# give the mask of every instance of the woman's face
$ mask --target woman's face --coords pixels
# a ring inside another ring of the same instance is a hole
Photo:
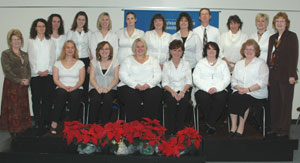
[[[66,54],[66,56],[72,56],[73,58],[75,51],[75,47],[73,43],[69,42],[66,44],[65,50]]]
[[[136,44],[136,48],[135,49],[136,55],[145,55],[146,53],[146,49],[144,43],[140,41],[139,40]]]
[[[110,22],[109,17],[105,15],[105,16],[102,17],[101,22],[101,27],[105,29],[108,29],[109,28]]]
[[[163,26],[163,20],[161,19],[154,19],[154,25],[155,29],[157,29],[162,30]]]
[[[230,28],[231,32],[235,34],[236,33],[239,31],[240,24],[236,22],[231,21],[230,24]]]
[[[77,20],[77,28],[83,28],[84,24],[85,26],[86,20],[85,16],[81,15],[78,16],[76,22]]]
[[[276,19],[275,22],[275,26],[276,30],[280,31],[284,31],[285,30],[287,25],[286,24],[286,20],[284,18],[280,17]]]
[[[188,29],[189,25],[189,23],[186,17],[182,17],[180,20],[179,25],[181,30],[182,29]]]
[[[210,45],[209,46],[207,50],[207,57],[212,57],[216,58],[217,51]]]
[[[20,38],[14,35],[11,37],[10,43],[11,47],[15,49],[20,49],[22,45],[22,42]]]
[[[265,31],[267,27],[267,21],[264,19],[266,18],[260,17],[256,20],[256,24],[257,30],[264,30]]]
[[[108,58],[110,53],[110,49],[108,44],[105,44],[100,50],[99,52],[102,59],[107,59]]]
[[[46,31],[46,25],[42,22],[39,21],[37,24],[36,29],[38,35],[41,35],[39,34],[44,35]]]
[[[133,14],[129,14],[126,16],[126,20],[127,26],[135,26],[136,20],[136,19]]]
[[[52,20],[52,30],[58,30],[61,24],[61,21],[59,17],[53,17]]]
[[[171,48],[170,53],[172,57],[172,59],[180,59],[182,57],[183,53],[182,48],[180,47],[176,49],[172,49]]]
[[[244,53],[247,59],[253,59],[255,57],[255,53],[256,53],[255,49],[252,45],[248,45],[248,47],[247,45],[244,51]]]

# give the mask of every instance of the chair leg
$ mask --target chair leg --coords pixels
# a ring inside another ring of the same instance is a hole
[[[300,119],[300,113],[296,122],[296,124],[297,126]]]
[[[165,127],[165,107],[163,103],[162,110],[162,117],[163,123],[163,127]]]
[[[265,107],[264,106],[262,107],[263,111],[263,123],[262,130],[264,138],[265,136],[265,126],[266,128],[265,122],[266,116],[265,118],[266,113],[265,115],[266,110],[265,112]]]
[[[194,124],[194,128],[196,131],[197,127],[197,123],[196,120],[197,122],[196,117],[195,115],[196,111],[195,112],[196,107],[191,106],[193,107],[193,112]]]
[[[196,121],[197,125],[196,124],[197,128],[198,134],[200,131],[199,124],[200,126],[199,121],[199,109],[197,104],[196,109],[196,117],[197,117]]]
[[[83,117],[82,121],[84,121],[81,123],[86,124],[85,117],[86,114],[85,113],[86,109],[85,111],[85,103],[83,102],[80,103],[83,105],[83,109],[82,107],[83,111]]]
[[[230,133],[231,129],[231,120],[230,115],[228,115],[227,122],[228,129],[228,133]]]

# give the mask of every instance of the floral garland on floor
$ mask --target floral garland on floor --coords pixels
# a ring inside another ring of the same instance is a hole
[[[180,152],[194,145],[198,150],[203,137],[193,128],[187,127],[182,130],[177,132],[176,136],[166,140],[164,133],[167,129],[160,125],[160,122],[157,120],[152,120],[144,117],[142,121],[133,121],[126,124],[123,120],[119,120],[113,123],[110,122],[103,126],[99,124],[87,124],[85,125],[78,121],[66,122],[64,124],[64,128],[63,133],[68,145],[72,143],[79,144],[86,144],[91,143],[99,147],[103,147],[107,146],[117,149],[117,145],[124,142],[127,146],[131,144],[136,147],[141,144],[144,146],[147,144],[153,147],[158,147],[158,152],[166,156],[180,157]]]

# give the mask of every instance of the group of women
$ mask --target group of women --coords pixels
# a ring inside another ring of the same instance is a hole
[[[173,35],[166,33],[166,21],[161,14],[155,14],[151,21],[150,30],[145,33],[135,27],[136,15],[132,11],[126,14],[126,27],[115,33],[111,31],[112,23],[109,14],[105,12],[100,14],[97,21],[98,30],[92,33],[88,27],[88,18],[85,12],[80,11],[76,14],[70,31],[65,34],[63,20],[61,16],[57,14],[50,15],[48,21],[41,19],[36,19],[32,24],[28,46],[28,53],[21,50],[24,40],[20,31],[15,29],[9,31],[7,39],[10,48],[2,53],[1,61],[5,76],[2,100],[2,113],[0,119],[0,127],[7,130],[14,136],[31,126],[27,89],[30,84],[35,123],[37,128],[50,125],[51,134],[56,134],[58,124],[67,101],[70,109],[69,120],[78,120],[81,100],[90,107],[89,123],[106,123],[110,121],[113,100],[117,99],[125,112],[127,121],[139,120],[143,117],[157,118],[163,100],[167,107],[165,115],[167,134],[171,135],[184,128],[184,123],[193,94],[191,89],[194,89],[196,102],[204,113],[204,118],[207,134],[212,135],[216,133],[216,123],[227,103],[229,107],[229,111],[232,123],[229,135],[239,137],[243,135],[245,123],[251,106],[259,99],[268,99],[268,84],[270,96],[272,125],[270,133],[279,136],[288,136],[294,86],[297,79],[298,43],[296,34],[288,30],[290,21],[285,13],[280,12],[273,18],[273,26],[276,32],[273,36],[267,29],[268,15],[259,13],[256,17],[257,32],[248,39],[247,35],[241,31],[243,23],[237,15],[230,16],[227,23],[229,31],[222,34],[219,40],[207,41],[207,32],[203,37],[192,30],[193,22],[188,13],[182,11],[176,22],[177,32]],[[210,9],[201,9],[199,19],[205,12],[206,18],[210,18]],[[54,108],[51,117],[49,113],[53,104]]]

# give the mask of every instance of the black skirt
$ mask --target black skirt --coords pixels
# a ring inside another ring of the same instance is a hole
[[[257,99],[247,94],[240,94],[237,92],[235,92],[232,94],[231,95],[229,103],[229,113],[232,114],[236,114],[240,116],[244,117],[244,115],[247,109],[254,104]]]

